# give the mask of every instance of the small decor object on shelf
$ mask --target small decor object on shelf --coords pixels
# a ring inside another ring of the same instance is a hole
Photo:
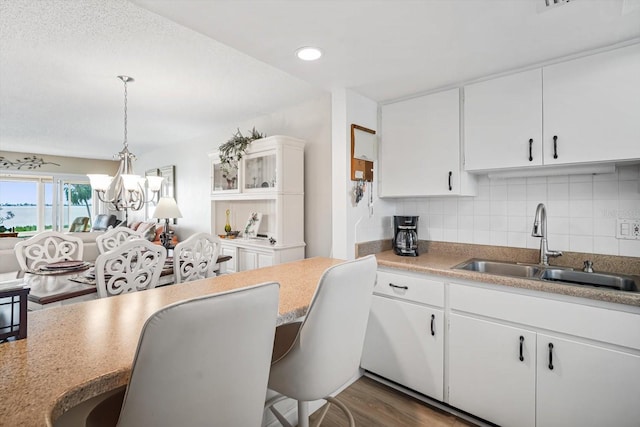
[[[257,232],[259,228],[262,217],[262,213],[256,212],[252,212],[250,215],[243,234],[244,237],[249,237],[256,236]]]
[[[250,132],[250,136],[244,136],[238,128],[237,131],[228,141],[219,146],[219,157],[221,162],[221,166],[227,180],[235,180],[234,171],[237,173],[238,163],[242,158],[248,149],[251,142],[258,139],[264,138],[266,135],[259,133],[254,127]]]
[[[226,213],[226,222],[224,228],[225,232],[227,233],[231,232],[231,228],[229,216],[230,216],[230,211],[228,208],[225,213]]]

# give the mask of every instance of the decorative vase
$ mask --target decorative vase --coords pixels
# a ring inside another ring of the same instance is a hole
[[[232,232],[231,231],[230,221],[229,217],[230,215],[230,211],[228,208],[226,211],[226,223],[224,229],[226,233]]]

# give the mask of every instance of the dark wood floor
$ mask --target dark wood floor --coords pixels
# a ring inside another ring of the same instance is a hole
[[[366,377],[362,377],[336,397],[350,408],[358,427],[466,427],[475,425],[435,408]],[[343,427],[348,425],[345,415],[336,407],[332,405],[323,422],[321,427]],[[315,412],[310,419],[311,425],[315,425],[322,409]]]

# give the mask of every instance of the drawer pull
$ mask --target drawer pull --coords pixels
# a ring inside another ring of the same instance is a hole
[[[554,369],[553,364],[552,355],[552,351],[554,347],[552,343],[549,343],[548,347],[549,349],[549,363],[548,367],[551,371],[552,370]]]
[[[433,313],[431,316],[431,335],[434,336],[435,336],[435,328],[434,330],[435,324],[435,316]]]
[[[404,289],[404,290],[408,290],[408,286],[406,286],[394,285],[393,283],[389,283],[389,286],[393,288]]]
[[[524,337],[522,336],[521,335],[519,339],[520,341],[519,350],[520,356],[519,354],[519,359],[521,362],[524,361],[523,353],[523,349]]]

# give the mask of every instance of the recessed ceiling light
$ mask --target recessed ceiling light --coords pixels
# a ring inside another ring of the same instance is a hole
[[[307,61],[313,61],[318,59],[323,55],[320,49],[313,47],[303,47],[296,50],[296,55],[299,59]]]

